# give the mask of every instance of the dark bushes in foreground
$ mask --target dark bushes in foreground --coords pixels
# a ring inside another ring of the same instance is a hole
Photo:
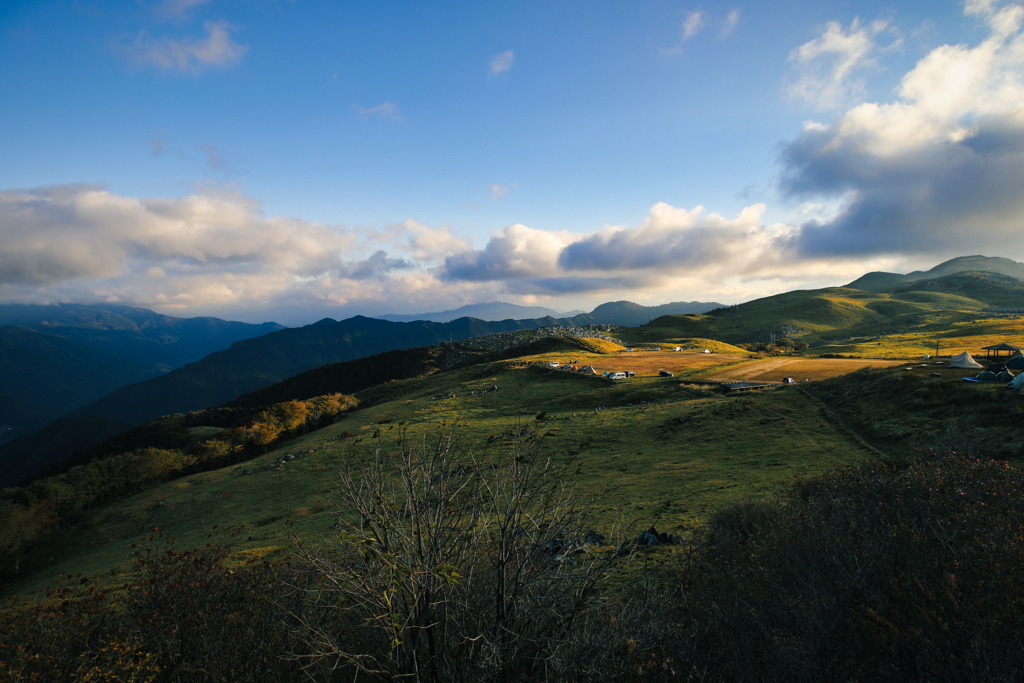
[[[732,680],[906,680],[933,681],[1019,680],[1024,674],[1024,504],[1024,475],[1002,463],[928,450],[898,471],[881,462],[838,470],[795,487],[785,505],[746,504],[716,515],[685,562],[678,624],[697,635],[687,641],[682,657],[704,675]]]
[[[229,546],[213,532],[206,547],[176,551],[173,540],[157,530],[132,548],[135,571],[126,584],[114,585],[97,577],[63,576],[40,598],[31,602],[10,598],[0,617],[0,681],[76,682],[251,681],[261,683],[301,680],[293,659],[295,641],[281,613],[290,598],[282,579],[297,575],[287,563],[254,562],[243,566],[225,566]]]
[[[571,543],[586,516],[550,464],[531,448],[509,463],[516,478],[467,476],[472,467],[432,466],[429,453],[404,451],[411,477],[390,478],[375,454],[339,491],[353,511],[337,544],[306,546],[303,561],[227,569],[220,544],[189,552],[138,550],[138,576],[121,594],[107,593],[97,582],[75,578],[38,603],[7,608],[0,633],[0,678],[5,680],[284,681],[417,680],[585,681],[626,680],[685,681],[1009,681],[1024,678],[1024,475],[1002,463],[924,450],[899,469],[879,462],[838,470],[798,485],[779,503],[750,502],[722,510],[680,552],[676,589],[663,591],[629,585],[618,595],[602,589],[602,578],[615,562],[587,563],[588,554],[530,551],[559,538]],[[502,500],[510,533],[503,532],[493,516]],[[515,510],[548,510],[542,518]],[[542,505],[517,497],[520,490]]]

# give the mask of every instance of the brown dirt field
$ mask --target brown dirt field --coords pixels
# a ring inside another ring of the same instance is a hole
[[[704,354],[697,352],[649,351],[636,351],[618,354],[616,358],[608,357],[594,362],[594,367],[598,372],[633,371],[639,376],[657,376],[662,369],[677,373],[694,371],[739,362],[747,357],[730,354]]]
[[[744,364],[734,368],[729,368],[703,376],[707,379],[719,381],[758,381],[781,382],[783,378],[788,376],[800,381],[807,379],[814,380],[821,380],[849,373],[865,367],[873,367],[878,368],[908,365],[906,361],[866,359],[784,358],[769,358]]]

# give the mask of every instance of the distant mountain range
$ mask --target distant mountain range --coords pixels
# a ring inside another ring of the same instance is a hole
[[[379,319],[395,322],[424,321],[447,322],[463,317],[470,317],[485,321],[520,320],[552,318],[565,325],[610,324],[629,326],[639,325],[662,315],[673,314],[702,313],[723,305],[715,302],[676,302],[653,306],[646,306],[627,301],[619,301],[602,304],[589,313],[578,311],[560,313],[548,308],[537,306],[528,307],[502,302],[495,302],[468,305],[455,309],[441,312],[403,315],[391,314],[374,316]]]
[[[891,300],[872,302],[862,309],[841,304],[842,288],[804,292],[791,292],[728,308],[714,302],[679,302],[649,307],[626,301],[610,302],[576,316],[491,320],[463,317],[445,322],[426,320],[403,322],[357,316],[339,322],[328,318],[308,326],[287,329],[273,323],[249,325],[208,318],[178,319],[135,308],[115,306],[0,307],[0,351],[0,423],[39,426],[63,415],[67,419],[44,428],[39,434],[0,445],[0,479],[18,463],[19,475],[70,454],[125,424],[136,424],[161,415],[213,407],[317,367],[395,350],[425,346],[501,332],[557,325],[615,324],[632,328],[640,341],[647,323],[685,327],[686,335],[750,341],[763,333],[787,333],[801,329],[853,331],[867,325],[877,327],[893,316],[942,307],[969,310],[990,306],[1020,305],[1024,289],[1024,265],[1008,259],[972,256],[953,259],[928,270],[905,274],[869,273],[846,286],[866,292],[894,293]],[[477,312],[494,315],[536,309],[494,302],[477,306]],[[690,323],[680,315],[714,312]],[[443,317],[464,309],[428,315]]]
[[[556,318],[568,318],[585,312],[580,310],[562,313],[540,306],[524,306],[497,301],[493,302],[466,305],[455,309],[438,312],[414,314],[386,314],[373,317],[393,322],[429,321],[438,322],[448,322],[463,317],[469,317],[487,321],[497,321],[511,319],[532,319],[549,317]]]
[[[0,305],[0,415],[1,441],[34,431],[43,425],[118,388],[158,376],[237,342],[284,328],[274,322],[256,325],[210,318],[177,318],[130,306],[61,304],[57,305]]]
[[[597,324],[613,324],[631,327],[642,325],[663,315],[684,315],[690,313],[706,313],[724,305],[716,302],[676,302],[653,306],[646,306],[627,301],[619,301],[602,304],[589,313],[580,314],[569,319],[574,325]]]

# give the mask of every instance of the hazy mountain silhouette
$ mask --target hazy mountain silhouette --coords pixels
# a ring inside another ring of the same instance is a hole
[[[0,305],[0,384],[4,397],[0,404],[0,441],[30,433],[58,416],[95,400],[120,387],[155,377],[175,368],[200,359],[235,342],[284,328],[274,322],[255,325],[207,317],[177,318],[130,306],[62,304],[58,305]]]

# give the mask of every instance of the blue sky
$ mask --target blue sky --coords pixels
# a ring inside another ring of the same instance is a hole
[[[168,313],[303,325],[324,316],[439,310],[492,299],[574,310],[621,298],[648,304],[682,300],[742,301],[780,291],[843,284],[869,270],[924,269],[953,256],[980,253],[1024,260],[1022,179],[1024,160],[1024,9],[1012,2],[704,2],[353,3],[257,0],[138,0],[127,2],[6,2],[0,16],[0,302],[106,301],[136,304]]]

